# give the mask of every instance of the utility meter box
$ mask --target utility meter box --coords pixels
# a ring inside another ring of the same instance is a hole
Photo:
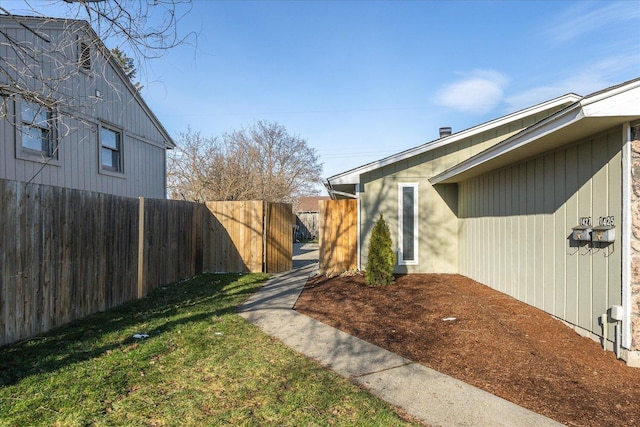
[[[592,233],[592,238],[594,242],[610,243],[615,241],[615,226],[598,226],[593,228]]]
[[[579,225],[581,226],[576,226],[572,228],[572,239],[575,241],[590,241],[591,239],[591,235],[592,227],[587,225]]]
[[[622,306],[616,305],[612,305],[609,309],[609,318],[616,321],[619,321],[623,320],[623,310]]]

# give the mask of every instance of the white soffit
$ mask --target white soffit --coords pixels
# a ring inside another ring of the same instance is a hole
[[[640,118],[640,79],[586,97],[568,108],[563,110],[455,166],[429,179],[432,184],[456,183],[507,165],[545,152],[569,143],[592,135],[628,121]]]
[[[567,106],[578,101],[582,98],[575,94],[571,93],[516,112],[451,135],[451,136],[441,138],[419,146],[367,164],[333,176],[326,179],[331,185],[352,184],[358,184],[360,181],[360,175],[377,169],[441,147],[486,131],[535,114],[539,113],[552,108],[565,105]]]

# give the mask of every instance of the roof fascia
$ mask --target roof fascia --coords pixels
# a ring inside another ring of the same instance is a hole
[[[482,164],[494,158],[528,144],[561,128],[571,125],[584,117],[581,107],[579,103],[575,103],[571,108],[565,109],[550,117],[495,145],[448,169],[439,174],[429,178],[429,182],[433,185],[443,183],[466,171]]]
[[[121,66],[117,62],[111,52],[93,29],[87,21],[79,21],[85,23],[92,37],[96,39],[103,55],[120,78],[131,94],[155,126],[161,135],[163,136],[166,148],[171,149],[175,148],[176,144],[165,128],[155,114],[150,108],[137,89],[136,89],[131,80],[125,73]]]
[[[640,115],[640,91],[633,92],[632,90],[640,87],[640,79],[585,97],[568,108],[560,111],[538,123],[478,154],[429,179],[431,184],[435,184],[452,182],[455,177],[486,162],[531,143],[549,134],[557,131],[588,117],[601,117],[623,115]],[[611,98],[618,95],[625,98],[617,102]],[[636,106],[637,111],[628,111],[628,106]],[[621,105],[624,114],[618,109]],[[606,103],[603,108],[602,103]]]
[[[591,117],[602,117],[623,116],[636,115],[640,114],[640,78],[625,85],[612,88],[611,90],[596,94],[587,97],[581,102],[585,115]]]
[[[578,101],[581,97],[573,93],[569,93],[562,96],[507,115],[462,131],[443,138],[438,139],[419,146],[365,165],[359,167],[330,177],[326,180],[336,185],[343,184],[358,184],[360,181],[360,175],[380,168],[447,145],[509,123],[541,112],[551,108],[563,105],[569,105]]]

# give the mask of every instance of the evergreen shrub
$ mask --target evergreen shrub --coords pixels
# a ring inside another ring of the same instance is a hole
[[[393,271],[396,260],[396,256],[392,248],[392,243],[389,229],[381,213],[379,218],[374,226],[370,240],[368,258],[366,266],[366,274],[365,276],[367,284],[374,286],[383,286],[391,284],[394,280]]]

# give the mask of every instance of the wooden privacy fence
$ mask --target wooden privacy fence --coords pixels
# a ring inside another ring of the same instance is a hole
[[[319,200],[319,270],[321,274],[333,275],[357,268],[357,200],[350,199],[342,200]]]
[[[217,259],[213,259],[212,271],[264,271],[270,273],[276,273],[291,270],[292,264],[294,215],[290,204],[268,203],[257,201],[239,202],[207,202],[206,206],[223,228],[227,231],[227,235],[221,238],[205,234],[210,240],[205,246],[213,248],[212,253],[218,254]]]
[[[158,286],[184,279],[204,271],[223,272],[266,272],[275,273],[291,269],[293,216],[290,205],[259,202],[212,202],[205,205],[181,201],[150,199],[135,199],[56,187],[0,180],[0,345],[10,344],[95,312],[105,310],[146,294]]]
[[[265,203],[264,206],[264,213],[265,235],[269,236],[267,245],[265,245],[265,267],[267,272],[278,272],[287,271],[292,268],[293,240],[293,228],[295,224],[295,216],[292,211],[292,206],[288,204]]]

